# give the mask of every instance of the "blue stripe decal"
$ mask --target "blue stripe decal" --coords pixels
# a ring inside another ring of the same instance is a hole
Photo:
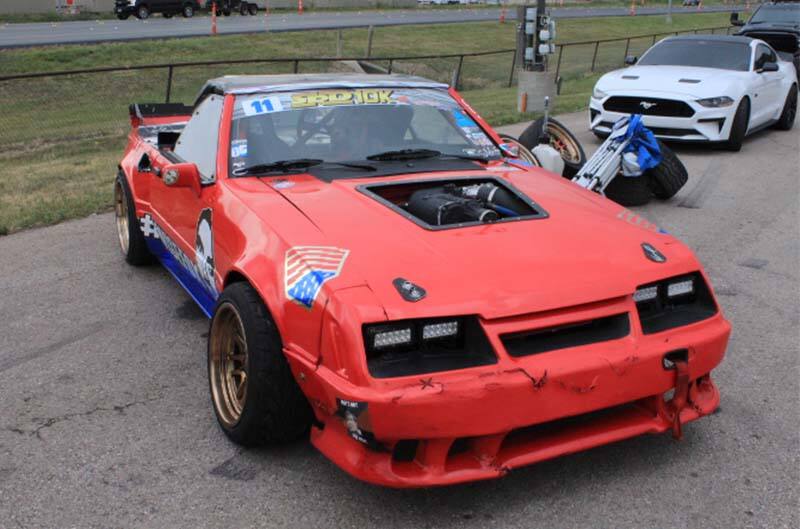
[[[179,263],[167,249],[163,243],[158,239],[148,237],[146,240],[148,247],[151,252],[160,262],[164,267],[178,282],[198,305],[205,315],[210,318],[212,315],[216,304],[216,300],[205,288],[202,284],[192,273]]]

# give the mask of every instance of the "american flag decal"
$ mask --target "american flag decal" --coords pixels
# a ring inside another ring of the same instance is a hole
[[[299,246],[288,249],[285,259],[285,287],[287,297],[307,308],[311,308],[324,282],[336,277],[340,274],[349,251],[340,248],[321,246]]]

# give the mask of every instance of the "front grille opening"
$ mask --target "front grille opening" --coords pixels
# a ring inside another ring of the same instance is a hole
[[[472,439],[467,437],[457,438],[452,444],[448,452],[448,459],[452,457],[460,455],[470,451],[471,447]]]
[[[682,117],[686,118],[692,117],[695,113],[691,106],[682,101],[656,98],[647,98],[624,96],[612,96],[604,102],[603,106],[607,111],[618,112],[628,114],[637,114],[661,116]]]
[[[409,440],[401,440],[396,443],[392,452],[392,459],[397,462],[410,462],[415,459],[420,440],[412,439]]]
[[[501,335],[501,340],[510,356],[517,357],[543,353],[550,351],[619,339],[629,335],[630,331],[630,320],[627,313],[558,326],[516,333]]]

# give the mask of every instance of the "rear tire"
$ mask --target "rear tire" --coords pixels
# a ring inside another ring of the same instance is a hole
[[[114,185],[114,196],[115,218],[120,248],[125,258],[126,262],[134,266],[140,266],[149,264],[153,262],[153,257],[149,250],[144,236],[141,230],[139,220],[135,214],[135,208],[131,192],[124,173],[119,172]]]
[[[729,138],[722,146],[727,150],[737,152],[741,150],[742,144],[746,134],[749,120],[750,106],[749,99],[745,98],[740,102],[735,113]]]
[[[183,6],[182,11],[182,16],[185,18],[191,18],[195,15],[195,10],[194,5],[188,3]]]
[[[619,173],[610,183],[606,188],[604,192],[607,198],[623,206],[639,206],[647,204],[650,201],[652,194],[645,175],[637,177],[626,177]]]
[[[586,161],[586,155],[580,143],[567,127],[557,120],[552,118],[548,118],[547,134],[550,140],[550,145],[560,153],[565,165],[562,176],[572,179]],[[519,142],[530,150],[540,143],[540,139],[543,135],[543,119],[539,119],[530,125],[519,137]]]
[[[798,96],[797,86],[793,85],[788,93],[784,107],[778,122],[776,123],[775,128],[786,131],[790,130],[793,128],[797,112]]]
[[[208,342],[208,365],[211,396],[215,414],[222,429],[228,438],[240,445],[255,446],[273,442],[287,442],[297,439],[308,432],[313,416],[311,408],[294,378],[282,349],[282,342],[273,319],[257,292],[247,282],[238,282],[227,287],[221,295],[211,321]]]
[[[239,14],[242,16],[247,16],[248,14],[248,7],[246,2],[241,2],[239,8]]]
[[[145,20],[149,18],[150,14],[150,9],[145,5],[141,5],[137,10],[136,14],[137,18],[141,20]]]
[[[251,16],[256,16],[258,13],[258,5],[253,3],[249,3],[248,6],[248,11]]]
[[[662,200],[666,200],[671,198],[685,185],[688,180],[688,173],[684,165],[673,151],[662,142],[658,141],[659,146],[661,150],[662,160],[659,165],[645,172],[644,176],[654,196]]]

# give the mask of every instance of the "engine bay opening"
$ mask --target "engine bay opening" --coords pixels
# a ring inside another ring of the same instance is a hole
[[[514,221],[548,217],[547,213],[529,198],[508,183],[496,178],[483,177],[427,180],[360,185],[360,191],[382,203],[426,229],[437,230],[508,221]]]

